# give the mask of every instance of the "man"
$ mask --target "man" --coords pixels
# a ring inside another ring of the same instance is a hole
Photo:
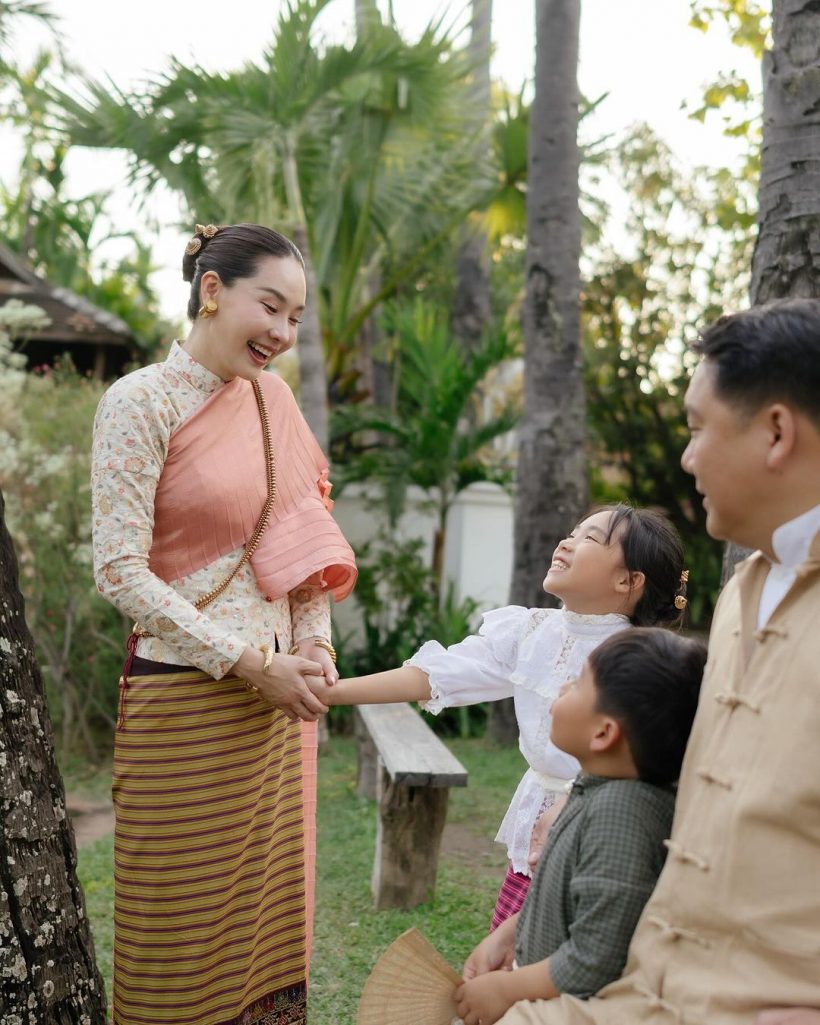
[[[683,767],[667,863],[635,932],[624,977],[585,1002],[569,997],[517,1004],[499,1020],[504,1025],[672,1025],[820,1025],[820,302],[795,299],[722,318],[704,334],[697,348],[703,357],[685,397],[691,438],[681,461],[703,496],[709,534],[757,549],[724,590],[716,610],[701,701]]]

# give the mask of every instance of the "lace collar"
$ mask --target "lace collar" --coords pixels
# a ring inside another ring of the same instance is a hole
[[[582,614],[573,612],[563,608],[561,612],[569,632],[580,636],[607,636],[619,626],[629,626],[629,617],[618,613],[600,614]]]

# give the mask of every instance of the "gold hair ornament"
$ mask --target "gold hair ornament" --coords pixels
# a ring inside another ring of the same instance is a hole
[[[196,224],[194,235],[185,247],[185,255],[192,256],[199,252],[203,244],[202,238],[208,240],[214,237],[220,231],[219,227],[212,224],[206,225]]]
[[[681,572],[680,579],[681,584],[687,583],[689,579],[689,571],[690,570],[686,569]]]
[[[687,604],[687,598],[683,595],[677,595],[674,600],[674,604],[675,608],[681,611],[686,608]]]

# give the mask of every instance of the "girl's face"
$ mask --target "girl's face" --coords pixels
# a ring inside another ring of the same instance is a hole
[[[583,614],[603,614],[618,612],[628,615],[639,599],[642,587],[642,574],[630,574],[624,563],[623,551],[617,535],[607,541],[612,511],[601,511],[590,516],[577,525],[555,550],[543,584],[544,590],[560,599],[568,610]]]
[[[231,286],[225,286],[214,273],[203,275],[203,295],[218,302],[218,311],[214,317],[196,322],[196,335],[186,347],[193,357],[226,381],[238,377],[253,381],[275,357],[293,347],[296,341],[298,325],[305,308],[306,287],[303,269],[295,258],[271,256],[261,260],[253,276],[236,280]]]

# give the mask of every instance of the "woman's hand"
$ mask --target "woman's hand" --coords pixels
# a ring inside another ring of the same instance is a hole
[[[331,688],[339,679],[339,674],[329,652],[326,648],[316,643],[316,638],[310,637],[302,640],[297,643],[299,655],[321,665],[325,683]]]
[[[263,671],[264,655],[259,649],[248,646],[232,669],[235,674],[249,683],[266,702],[280,709],[292,720],[316,721],[321,715],[327,712],[328,705],[320,697],[328,688],[323,681],[320,686],[316,677],[323,678],[324,670],[318,662],[308,660],[297,655],[274,654],[267,672]],[[308,685],[307,680],[311,680],[313,693]]]

